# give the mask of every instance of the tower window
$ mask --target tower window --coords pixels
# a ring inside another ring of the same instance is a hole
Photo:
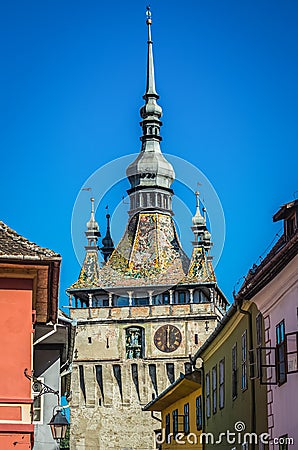
[[[166,365],[167,375],[170,383],[172,384],[175,380],[175,373],[174,364],[172,363],[166,363]]]
[[[178,291],[177,294],[177,303],[180,304],[185,304],[186,302],[186,292],[184,291]]]
[[[163,300],[163,304],[169,304],[170,302],[170,296],[168,292],[166,292],[162,294]]]
[[[133,302],[134,306],[145,306],[149,305],[149,298],[147,297],[137,297],[133,299]]]
[[[141,358],[143,357],[144,349],[144,332],[142,328],[138,327],[131,327],[126,330],[126,358],[128,359]]]

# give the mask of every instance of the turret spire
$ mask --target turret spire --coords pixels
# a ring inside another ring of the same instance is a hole
[[[195,194],[196,196],[196,212],[192,219],[193,225],[195,226],[199,225],[204,226],[206,223],[205,218],[201,215],[200,208],[199,192],[197,190]]]
[[[194,248],[203,246],[207,253],[208,253],[212,245],[211,240],[211,235],[207,228],[207,222],[206,209],[204,206],[202,210],[204,215],[201,214],[200,207],[199,192],[196,192],[196,212],[192,219],[193,227],[192,225],[192,230],[194,234],[194,240],[193,244]]]
[[[107,228],[105,237],[102,240],[103,247],[100,249],[104,257],[105,262],[107,262],[114,249],[114,245],[110,232],[110,214],[108,214],[106,215],[107,223]]]
[[[97,245],[97,241],[100,236],[99,228],[98,224],[95,219],[95,218],[94,198],[90,198],[91,206],[91,211],[90,218],[86,225],[87,226],[87,230],[85,233],[86,236],[88,241],[88,245],[86,246],[86,250],[93,250],[98,248]]]

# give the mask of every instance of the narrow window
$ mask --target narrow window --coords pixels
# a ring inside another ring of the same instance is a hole
[[[237,344],[235,344],[232,349],[232,397],[234,400],[237,396]]]
[[[162,294],[163,304],[169,304],[170,302],[170,297],[168,292],[166,292]]]
[[[175,371],[174,364],[172,363],[166,363],[166,369],[168,378],[170,383],[172,384],[175,380]]]
[[[224,408],[225,396],[225,361],[226,360],[222,359],[219,364],[219,407],[220,409]]]
[[[276,327],[276,339],[277,361],[277,380],[279,384],[280,385],[286,382],[286,362],[285,355],[286,351],[285,338],[285,323],[283,319]]]
[[[212,407],[213,413],[214,415],[217,411],[217,366],[215,365],[212,369]]]
[[[42,388],[42,386],[40,382],[43,382],[43,378],[41,378],[34,382],[32,387],[33,393],[33,400],[34,398],[33,405],[33,422],[36,424],[42,424],[43,422],[43,397],[44,396],[40,395]]]
[[[158,396],[158,388],[157,377],[156,364],[149,364],[148,369],[149,367],[149,373],[152,383],[154,389],[157,396]]]
[[[289,440],[288,435],[284,435],[278,438],[279,444],[279,450],[288,450],[288,444]]]
[[[92,342],[92,341],[91,337],[88,337],[88,343],[91,344]]]
[[[189,419],[189,403],[186,403],[184,406],[184,434],[189,434],[190,430]]]
[[[169,442],[170,428],[170,414],[169,412],[166,416],[166,427],[165,431],[166,437],[166,443],[171,443]]]
[[[185,364],[184,362],[185,374],[188,374],[192,372],[192,364],[188,362],[186,362]]]
[[[186,302],[186,296],[184,291],[178,291],[178,303],[181,304],[185,304]]]
[[[198,339],[198,334],[195,334],[194,339],[195,337],[194,341],[195,339],[195,344],[197,345],[199,340]]]
[[[173,432],[174,438],[177,436],[178,430],[178,409],[175,409],[172,413],[173,428]]]
[[[247,331],[245,331],[242,336],[241,341],[241,388],[243,391],[247,389]]]
[[[122,377],[121,368],[120,364],[114,364],[113,366],[113,370],[114,376],[117,382],[119,389],[119,394],[120,392],[121,401],[123,398],[123,390]]]
[[[256,331],[257,345],[258,347],[262,345],[262,316],[260,312],[256,317]]]
[[[103,377],[103,372],[102,365],[95,365],[95,370],[96,378],[100,391],[103,402],[104,400],[104,394]],[[102,400],[100,399],[99,399],[100,401]]]
[[[210,395],[210,375],[209,371],[206,375],[206,415],[208,419],[211,415]]]
[[[202,399],[201,395],[196,398],[196,423],[197,429],[198,431],[202,429]]]

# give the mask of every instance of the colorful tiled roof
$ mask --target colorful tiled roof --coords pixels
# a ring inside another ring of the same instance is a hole
[[[97,250],[92,251],[87,251],[84,262],[80,273],[79,278],[71,287],[71,289],[82,288],[95,287],[101,285],[100,276],[100,269],[98,261],[98,257]]]
[[[102,269],[101,277],[104,286],[135,286],[177,284],[185,275],[185,269],[189,266],[189,261],[187,255],[183,251],[177,235],[174,223],[172,218],[169,214],[153,213],[140,213],[132,218],[123,237],[107,263]]]
[[[188,284],[194,283],[217,282],[211,262],[202,246],[194,248],[191,261],[184,252],[181,246],[172,217],[168,214],[153,213],[140,213],[132,217],[122,238],[106,264],[101,268],[99,267],[97,251],[87,251],[79,278],[69,289],[85,289],[97,287],[103,288],[120,287],[135,287],[140,286]]]
[[[0,259],[21,259],[36,260],[61,259],[61,256],[50,249],[41,247],[25,238],[9,227],[4,223],[0,220]]]
[[[97,286],[102,288],[115,287],[124,287],[177,284],[184,278],[189,266],[189,259],[182,249],[175,227],[172,217],[168,214],[154,213],[140,213],[131,219],[123,236],[107,263],[98,271],[95,260],[93,262],[93,269],[96,276],[88,276],[89,270],[87,266],[92,267],[90,261],[88,265],[85,259],[79,279],[71,288],[85,288]]]
[[[208,259],[206,252],[203,246],[198,247],[194,247],[191,260],[189,267],[188,273],[183,282],[186,283],[197,283],[212,282],[216,282],[216,277],[214,272],[212,263],[210,259]]]

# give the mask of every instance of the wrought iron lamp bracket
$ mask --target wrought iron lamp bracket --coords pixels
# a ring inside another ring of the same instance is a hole
[[[45,384],[39,380],[35,377],[34,378],[33,371],[30,376],[28,372],[28,371],[27,367],[24,371],[24,374],[26,378],[33,382],[33,387],[35,383],[42,387],[39,393],[35,398],[38,398],[43,395],[46,394],[50,393],[56,395],[58,399],[58,404],[59,402],[59,391],[57,391],[53,389],[49,386]],[[33,389],[34,391],[34,386]]]

